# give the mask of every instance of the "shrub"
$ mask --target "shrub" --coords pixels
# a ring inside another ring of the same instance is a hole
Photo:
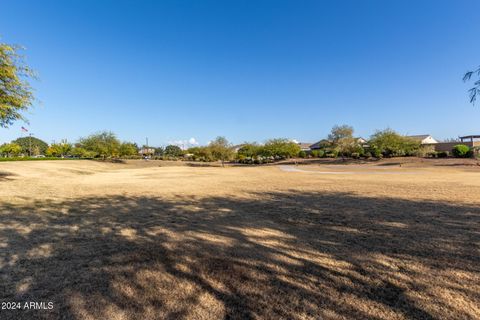
[[[318,157],[321,158],[325,157],[325,151],[323,150],[318,150]]]
[[[302,150],[302,151],[299,152],[298,155],[300,158],[306,158],[307,157],[307,153],[306,152]]]
[[[372,156],[376,158],[381,158],[383,156],[381,150],[378,148],[374,146],[370,148],[369,152],[371,155]]]
[[[325,157],[330,158],[337,158],[338,156],[338,151],[336,150],[332,150],[328,152],[325,155]]]
[[[433,153],[435,153],[435,147],[432,145],[422,145],[415,153],[415,155],[418,157],[427,157],[431,155]]]
[[[440,158],[447,158],[449,156],[449,152],[447,151],[441,151],[437,152],[437,157]]]
[[[315,158],[321,157],[319,156],[320,152],[319,150],[312,150],[311,152],[311,156]]]
[[[360,157],[360,153],[356,152],[355,152],[351,154],[351,157],[355,159],[359,159]]]
[[[456,145],[452,150],[453,155],[458,158],[464,158],[471,157],[471,153],[472,154],[469,147],[465,145],[459,144],[461,145]]]

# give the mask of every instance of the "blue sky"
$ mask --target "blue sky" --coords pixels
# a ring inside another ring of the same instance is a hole
[[[27,61],[39,74],[40,81],[33,83],[39,102],[28,115],[30,132],[49,142],[66,138],[71,141],[99,130],[112,130],[122,139],[143,143],[147,136],[151,145],[161,145],[173,141],[194,138],[202,144],[221,134],[235,143],[278,137],[286,137],[308,142],[313,142],[327,135],[333,125],[346,123],[354,126],[357,135],[367,137],[377,129],[389,127],[405,134],[431,134],[439,139],[480,133],[480,107],[468,104],[467,85],[461,81],[464,72],[480,65],[479,23],[480,1],[372,1],[280,1],[185,1],[41,1],[1,0],[0,41],[25,45]],[[21,122],[0,131],[0,143],[20,136]]]

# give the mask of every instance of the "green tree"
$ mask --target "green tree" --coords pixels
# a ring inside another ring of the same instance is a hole
[[[412,139],[401,135],[390,129],[386,129],[381,131],[377,131],[370,139],[369,144],[374,153],[380,153],[385,156],[410,156],[415,154],[419,150],[420,146],[420,142],[416,141]]]
[[[155,156],[163,156],[164,154],[164,148],[162,147],[153,148],[155,149]]]
[[[167,145],[164,151],[164,155],[172,157],[181,157],[184,153],[182,149],[179,146],[175,145]]]
[[[262,147],[260,146],[256,143],[245,143],[239,148],[237,152],[237,156],[251,158],[257,157],[261,152]]]
[[[357,141],[353,136],[354,131],[353,127],[347,125],[343,125],[339,126],[337,125],[332,128],[331,132],[328,137],[332,144],[334,148],[343,158],[346,156],[351,156],[352,153],[360,153],[362,150]]]
[[[273,157],[283,159],[287,159],[292,157],[296,157],[301,150],[300,146],[296,143],[288,139],[280,138],[272,139],[268,140],[265,144],[260,150],[260,155],[264,157]]]
[[[86,150],[96,155],[93,157],[101,157],[105,159],[107,157],[118,157],[121,143],[117,138],[114,133],[107,131],[97,133],[93,134],[85,138],[81,138],[77,144],[77,146]]]
[[[17,120],[25,120],[22,113],[31,107],[34,99],[32,89],[29,83],[29,78],[34,78],[34,73],[25,63],[23,58],[19,53],[20,47],[0,43],[0,127],[7,127]]]
[[[33,137],[21,137],[11,142],[18,144],[22,147],[22,153],[26,154],[30,154],[31,150],[33,155],[41,154],[45,154],[46,151],[48,147],[48,144],[40,139]],[[35,150],[37,152],[33,152]]]
[[[14,156],[18,156],[21,152],[22,151],[22,147],[19,145],[15,143],[7,143],[0,146],[0,154],[1,154],[8,157]]]
[[[233,151],[232,147],[226,138],[220,136],[210,143],[208,147],[211,151],[212,156],[216,160],[220,160],[222,164],[223,167],[225,162],[226,161],[230,160],[233,156]]]
[[[480,67],[475,70],[471,71],[469,71],[464,75],[463,80],[465,82],[471,80],[474,75],[478,78],[473,82],[473,87],[469,89],[470,102],[473,104],[475,103],[477,97],[480,93]]]
[[[211,148],[203,146],[199,146],[197,147],[192,147],[187,150],[187,153],[192,154],[193,154],[193,160],[199,161],[210,162],[215,160],[213,154],[212,156],[212,152]]]
[[[79,147],[75,146],[70,152],[71,155],[75,157],[82,158],[93,158],[95,155],[95,153],[90,152],[81,147]]]
[[[138,147],[136,143],[126,142],[122,142],[119,148],[119,150],[120,156],[129,157],[138,155]]]
[[[65,140],[63,140],[59,143],[56,143],[52,144],[48,147],[46,151],[46,155],[49,156],[63,157],[69,154],[72,149],[72,145]]]

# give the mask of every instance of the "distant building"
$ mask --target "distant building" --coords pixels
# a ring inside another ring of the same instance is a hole
[[[361,137],[357,137],[356,139],[359,144],[362,145],[366,144],[368,141],[365,139]]]
[[[480,135],[468,135],[470,136],[465,136],[459,137],[459,141],[455,141],[441,142],[435,145],[435,151],[442,151],[451,152],[453,148],[457,145],[462,144],[467,146],[471,148],[480,148]]]
[[[310,150],[316,150],[325,148],[331,146],[331,141],[330,141],[326,139],[323,139],[309,146]]]
[[[423,145],[434,144],[440,143],[430,135],[426,134],[427,135],[415,135],[407,136],[407,137],[419,142]]]
[[[310,150],[315,150],[327,148],[332,146],[332,141],[331,141],[327,139],[323,139],[309,146]],[[368,146],[368,141],[365,139],[361,137],[356,137],[356,142],[363,147]]]
[[[310,143],[298,142],[297,144],[299,145],[302,151],[311,151],[310,145],[311,147],[312,143]]]
[[[470,135],[468,136],[463,136],[459,137],[460,140],[462,144],[470,143],[471,147],[480,147],[480,135]]]
[[[155,154],[155,149],[153,148],[148,148],[144,147],[140,149],[138,153],[140,154],[138,155],[145,156],[151,156]]]
[[[247,144],[237,144],[239,145],[235,145],[231,148],[235,151],[233,152],[238,152],[242,147],[246,145]]]

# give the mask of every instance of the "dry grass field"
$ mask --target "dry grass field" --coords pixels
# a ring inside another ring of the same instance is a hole
[[[317,164],[296,166],[226,167],[167,166],[158,162],[135,162],[116,164],[87,161],[48,161],[0,163],[0,301],[35,301],[54,302],[52,310],[0,310],[0,319],[390,319],[480,319],[480,167],[448,162],[398,164],[393,161],[360,165]]]

